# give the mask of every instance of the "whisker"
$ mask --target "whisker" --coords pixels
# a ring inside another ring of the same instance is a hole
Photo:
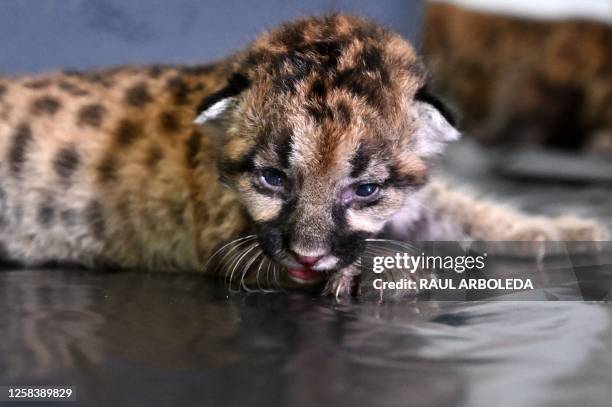
[[[222,253],[224,249],[231,245],[233,245],[241,241],[248,239],[254,239],[257,237],[254,235],[248,235],[231,241],[227,243],[213,253],[209,258],[205,264],[204,267],[205,272],[208,271],[208,267],[214,258],[221,253]]]
[[[231,248],[223,257],[220,263],[220,267],[225,267],[224,280],[225,284],[231,284],[231,281],[228,281],[229,273],[235,263],[239,257],[241,252],[237,249],[244,244],[252,242],[252,240],[244,240]],[[232,256],[234,256],[231,261],[226,263],[226,258],[233,252],[237,252]]]
[[[244,288],[246,292],[250,292],[253,290],[250,290],[245,282],[245,277],[254,262],[259,256],[263,254],[263,251],[259,248],[259,244],[257,247],[257,252],[249,261],[244,267],[239,287],[240,287]]]
[[[229,281],[230,285],[229,286],[231,291],[231,285],[233,281],[233,277],[235,272],[238,267],[238,266],[242,261],[253,249],[257,248],[258,244],[259,243],[254,243],[246,249],[245,250],[238,258],[234,264],[234,265],[230,274]],[[238,287],[240,288],[240,284]]]

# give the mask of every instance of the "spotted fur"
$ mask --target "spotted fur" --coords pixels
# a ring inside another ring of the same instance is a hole
[[[355,266],[368,238],[389,233],[397,237],[512,239],[514,223],[529,224],[532,218],[516,213],[509,222],[484,222],[472,213],[464,195],[453,195],[429,180],[430,167],[447,143],[459,137],[447,109],[428,91],[428,73],[408,42],[385,28],[357,17],[337,15],[299,20],[263,34],[246,49],[215,65],[130,67],[84,72],[65,72],[0,79],[0,241],[9,259],[32,265],[53,261],[170,270],[205,270],[208,260],[216,258],[228,280],[245,277],[243,270],[256,269],[257,279],[285,281],[286,268],[296,267],[298,256],[325,256],[315,267],[328,278],[327,290],[346,295],[357,272]],[[273,170],[282,175],[282,188],[274,189],[262,182],[262,173]],[[358,199],[355,190],[362,184],[376,185],[376,193],[367,199]],[[581,223],[587,240],[600,232],[593,223]],[[522,237],[538,237],[542,227],[524,228]],[[547,230],[560,230],[552,220],[546,220]],[[548,234],[549,238],[571,236]]]

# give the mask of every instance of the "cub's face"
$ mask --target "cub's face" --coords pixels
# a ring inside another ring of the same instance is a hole
[[[335,16],[327,18],[302,20],[267,34],[254,43],[247,53],[241,55],[227,86],[204,100],[197,122],[219,131],[222,155],[219,166],[222,181],[236,190],[254,223],[260,248],[275,264],[281,265],[297,283],[309,283],[321,280],[324,275],[353,264],[363,252],[367,238],[375,236],[396,213],[407,208],[406,202],[426,180],[429,159],[440,151],[444,143],[459,136],[440,111],[440,105],[424,91],[425,74],[411,47],[399,37],[375,25],[354,17]]]

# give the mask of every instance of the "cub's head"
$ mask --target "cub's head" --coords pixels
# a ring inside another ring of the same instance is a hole
[[[426,72],[411,46],[399,36],[379,26],[359,18],[336,15],[328,17],[304,19],[264,34],[245,52],[239,55],[226,86],[202,101],[196,122],[218,131],[222,146],[221,180],[236,190],[254,222],[260,247],[273,262],[282,266],[295,281],[307,283],[355,262],[364,250],[366,239],[375,236],[398,211],[405,209],[408,200],[427,179],[429,160],[441,151],[445,143],[459,136],[444,108],[425,91]]]

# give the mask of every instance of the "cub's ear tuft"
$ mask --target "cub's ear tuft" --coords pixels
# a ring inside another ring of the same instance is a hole
[[[414,102],[419,122],[419,127],[415,135],[417,152],[424,157],[428,157],[435,156],[442,153],[447,143],[459,139],[460,135],[459,131],[454,127],[455,123],[454,117],[450,109],[439,99],[430,93],[424,85],[415,95]]]
[[[250,83],[249,79],[245,76],[236,72],[230,77],[226,86],[219,90],[205,97],[199,104],[197,108],[197,113],[198,115],[194,121],[194,123],[202,125],[207,122],[219,119],[240,93],[249,87]]]

